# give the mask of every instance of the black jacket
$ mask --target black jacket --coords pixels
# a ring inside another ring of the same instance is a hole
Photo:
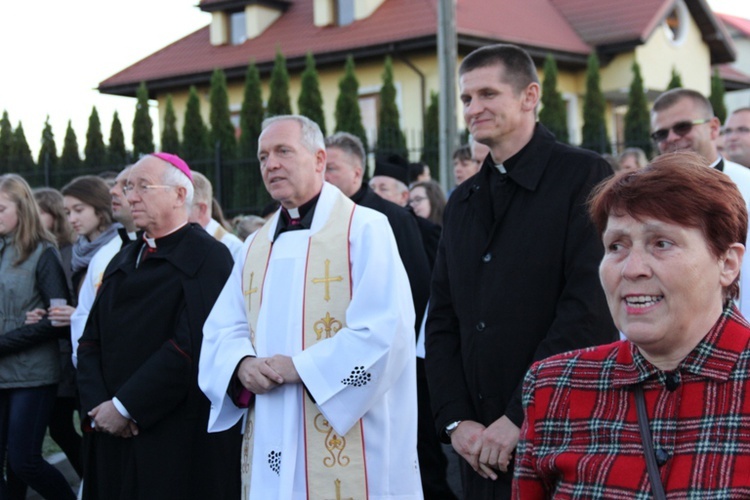
[[[429,296],[429,288],[431,269],[415,217],[404,208],[382,198],[373,191],[368,185],[363,183],[362,187],[350,198],[358,205],[378,211],[386,216],[394,234],[400,256],[409,279],[416,316],[415,321],[415,331],[418,331],[421,326]]]
[[[539,124],[530,142],[506,163],[515,167],[504,178],[488,156],[479,173],[456,188],[446,207],[443,230],[432,281],[430,307],[426,330],[426,367],[437,430],[445,441],[444,426],[456,420],[472,420],[488,425],[504,415],[520,427],[523,420],[521,393],[523,378],[532,362],[567,350],[614,341],[617,333],[612,321],[598,277],[598,267],[604,250],[587,213],[585,204],[592,187],[612,173],[607,163],[596,154],[555,142],[554,136]]]

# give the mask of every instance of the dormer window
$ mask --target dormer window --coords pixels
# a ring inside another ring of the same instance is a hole
[[[259,36],[277,20],[291,5],[291,0],[203,0],[200,4],[201,10],[212,13],[212,18],[210,34],[211,44],[215,46],[227,44],[240,45]]]
[[[247,40],[247,29],[246,14],[245,10],[234,12],[229,14],[230,41],[232,45],[239,45],[243,43]]]

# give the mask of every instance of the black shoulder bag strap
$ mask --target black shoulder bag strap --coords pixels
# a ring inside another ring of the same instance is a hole
[[[653,494],[655,500],[667,500],[661,479],[653,448],[652,436],[650,432],[643,389],[641,383],[635,387],[635,397],[637,409],[637,416],[648,472]]]

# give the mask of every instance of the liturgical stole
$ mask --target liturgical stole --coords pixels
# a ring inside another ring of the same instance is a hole
[[[346,327],[346,311],[351,299],[351,274],[349,254],[349,231],[356,204],[340,193],[327,221],[321,229],[310,237],[306,261],[303,303],[303,331],[301,332],[303,349],[333,336],[341,329]],[[368,498],[363,432],[361,419],[343,436],[338,435],[311,399],[307,391],[301,391],[303,400],[307,498],[324,500]],[[273,224],[267,223],[256,235],[248,250],[243,270],[243,290],[251,340],[254,346],[258,317],[263,298],[263,286],[272,249],[269,233]],[[244,434],[242,452],[242,478],[243,498],[248,498],[251,481],[254,429],[254,405],[250,406]]]

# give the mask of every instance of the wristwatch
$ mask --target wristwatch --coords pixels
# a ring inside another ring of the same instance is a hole
[[[445,427],[445,431],[446,435],[450,438],[452,434],[457,428],[462,421],[458,420],[453,422],[449,424]]]

